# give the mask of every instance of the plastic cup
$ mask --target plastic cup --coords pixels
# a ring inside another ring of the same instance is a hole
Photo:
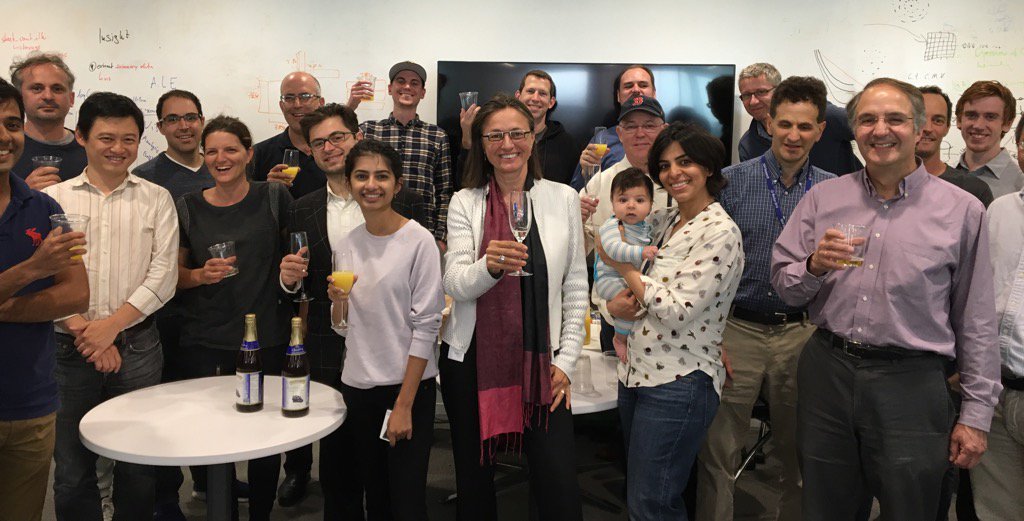
[[[75,232],[80,232],[87,233],[87,229],[90,218],[86,215],[76,214],[52,214],[50,218],[52,228],[61,227],[62,233]],[[71,258],[77,260],[81,259],[82,255],[76,255]],[[83,248],[79,246],[74,246],[71,250]]]
[[[43,156],[33,156],[31,160],[34,169],[41,167],[53,167],[59,169],[62,162],[62,157],[58,156],[51,156],[45,155]]]
[[[462,109],[467,110],[472,105],[477,104],[478,100],[478,92],[460,92],[459,95]]]
[[[208,250],[213,258],[227,259],[236,256],[235,249],[235,244],[233,240],[221,243],[215,244],[209,247]],[[224,277],[230,277],[235,275],[239,272],[237,266],[232,265],[231,271]]]
[[[867,226],[861,225],[840,223],[835,225],[835,228],[845,236],[844,242],[853,247],[853,252],[849,260],[837,260],[837,263],[843,265],[850,267],[857,267],[862,266],[869,236],[869,230]]]
[[[374,89],[376,78],[372,73],[366,72],[362,72],[357,77],[357,82],[369,83],[371,89]],[[374,94],[371,92],[370,96],[362,98],[365,101],[374,101]]]

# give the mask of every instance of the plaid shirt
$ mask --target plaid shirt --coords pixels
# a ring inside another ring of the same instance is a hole
[[[453,178],[448,140],[445,132],[438,126],[424,122],[417,116],[407,125],[403,125],[392,115],[383,120],[365,122],[359,126],[365,137],[380,140],[395,148],[401,155],[404,167],[403,175],[405,186],[420,194],[428,209],[428,222],[424,224],[437,240],[444,240],[447,232],[446,220],[449,201],[453,192]]]
[[[745,258],[744,271],[733,304],[738,307],[765,313],[801,311],[803,307],[795,307],[785,304],[772,287],[769,274],[773,247],[783,228],[777,217],[773,203],[767,187],[761,162],[761,155],[724,169],[722,173],[728,180],[728,185],[720,194],[719,201],[741,230]],[[783,215],[787,220],[804,194],[804,189],[809,175],[812,187],[835,176],[806,162],[798,173],[792,186],[787,189],[780,183],[781,167],[770,148],[764,155],[769,176],[772,181]]]

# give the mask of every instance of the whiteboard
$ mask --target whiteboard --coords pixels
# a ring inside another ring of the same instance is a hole
[[[359,72],[372,71],[378,77],[376,102],[363,103],[357,112],[361,120],[385,118],[392,108],[386,93],[387,71],[393,63],[408,59],[422,64],[428,72],[427,97],[419,108],[422,119],[436,122],[436,61],[441,60],[676,63],[735,63],[739,68],[756,61],[770,61],[786,75],[814,75],[826,81],[832,101],[841,105],[874,76],[891,76],[917,85],[938,84],[955,100],[975,79],[993,79],[1004,83],[1022,100],[1024,87],[1024,9],[1019,0],[862,0],[854,1],[736,0],[732,1],[652,0],[642,3],[605,1],[525,0],[504,3],[406,0],[318,0],[229,2],[220,0],[166,2],[102,0],[79,2],[52,0],[46,3],[10,2],[0,23],[0,61],[4,66],[34,50],[60,52],[76,74],[76,105],[93,91],[109,90],[129,95],[145,110],[147,125],[140,150],[140,162],[159,153],[166,145],[154,127],[157,97],[170,88],[190,89],[199,96],[207,119],[221,113],[238,116],[250,126],[258,142],[279,132],[286,126],[277,105],[279,80],[290,71],[305,69],[319,78],[327,102],[347,100],[347,90]],[[955,162],[964,145],[955,127],[944,145],[944,159]],[[734,143],[751,122],[737,99]],[[1011,132],[1003,143],[1015,155]],[[77,120],[73,109],[67,125]]]

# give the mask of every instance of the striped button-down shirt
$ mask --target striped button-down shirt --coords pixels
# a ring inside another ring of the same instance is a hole
[[[58,202],[66,213],[86,215],[90,218],[86,232],[87,252],[84,256],[90,290],[89,310],[81,316],[87,320],[108,318],[127,302],[147,317],[164,305],[174,295],[177,278],[178,226],[175,208],[168,190],[131,174],[109,194],[105,194],[89,181],[87,170],[79,176],[43,190]],[[143,317],[128,326],[142,321]]]
[[[778,218],[765,178],[765,166],[784,219],[788,219],[803,196],[809,180],[812,186],[836,176],[811,165],[807,160],[795,177],[794,183],[788,188],[781,183],[781,168],[771,149],[764,154],[765,162],[762,168],[761,156],[724,169],[723,174],[728,180],[728,184],[719,196],[719,201],[735,222],[742,234],[745,259],[744,270],[734,303],[738,307],[765,313],[788,313],[802,310],[803,307],[786,305],[771,286],[770,269],[772,249],[783,227]]]
[[[999,331],[999,344],[1004,370],[1019,378],[1024,376],[1024,192],[1017,192],[998,198],[989,208],[989,226],[996,297],[996,309]]]
[[[383,141],[397,150],[402,156],[404,185],[419,194],[428,207],[428,228],[437,240],[444,240],[446,233],[446,220],[449,201],[453,192],[453,178],[447,134],[439,126],[423,122],[418,116],[407,125],[403,125],[392,115],[383,120],[365,122],[359,126],[365,137]]]

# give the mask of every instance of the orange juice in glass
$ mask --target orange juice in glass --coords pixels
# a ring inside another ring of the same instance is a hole
[[[300,170],[299,162],[300,160],[300,151],[293,149],[285,149],[282,162],[288,166],[281,172],[294,180]]]
[[[351,252],[347,251],[332,251],[332,281],[335,286],[349,294],[353,288],[355,278]],[[337,328],[343,330],[348,330],[350,326],[348,322],[348,301],[341,303],[341,318]]]

